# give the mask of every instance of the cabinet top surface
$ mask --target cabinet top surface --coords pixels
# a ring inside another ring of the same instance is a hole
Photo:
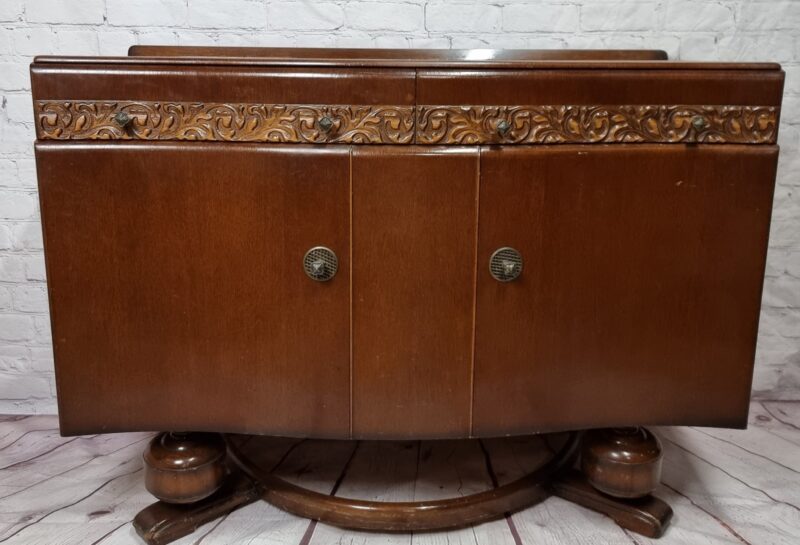
[[[35,59],[35,64],[65,63],[70,64],[95,64],[99,63],[161,65],[221,65],[361,67],[478,68],[583,69],[636,69],[659,70],[668,69],[711,70],[715,69],[738,70],[780,70],[780,65],[775,63],[729,63],[668,61],[666,52],[658,50],[510,50],[488,49],[447,50],[427,49],[351,49],[174,46],[142,46],[130,47],[128,57],[106,57],[40,56]]]

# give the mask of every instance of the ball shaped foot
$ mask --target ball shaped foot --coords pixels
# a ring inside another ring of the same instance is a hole
[[[144,453],[145,471],[145,486],[150,493],[161,501],[178,504],[193,503],[209,496],[219,489],[227,476],[227,467],[225,462],[226,446],[224,439],[220,434],[208,433],[181,433],[169,432],[160,434],[152,440]]]
[[[583,439],[581,458],[581,468],[590,484],[601,492],[617,498],[636,498],[650,495],[659,484],[661,471],[662,453],[660,442],[650,431],[643,428],[607,428],[587,431]]]

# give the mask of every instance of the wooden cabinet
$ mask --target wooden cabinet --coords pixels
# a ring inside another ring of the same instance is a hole
[[[751,379],[776,161],[783,72],[774,64],[664,63],[659,53],[498,53],[484,60],[463,52],[337,52],[268,50],[140,47],[124,58],[38,58],[32,67],[38,165],[62,433],[157,429],[224,431],[318,437],[417,438],[486,436],[633,424],[745,425]],[[325,283],[304,273],[304,254],[317,245],[331,249],[338,258],[337,274]],[[489,258],[503,246],[518,250],[524,265],[517,280],[501,283],[490,275]]]

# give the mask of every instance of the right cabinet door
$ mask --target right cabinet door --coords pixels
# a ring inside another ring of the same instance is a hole
[[[486,148],[481,153],[480,177],[473,434],[482,436],[589,427],[656,424],[745,426],[747,416],[777,155],[773,146],[630,145]],[[500,247],[514,247],[523,257],[523,271],[515,281],[499,282],[490,273],[489,258]]]

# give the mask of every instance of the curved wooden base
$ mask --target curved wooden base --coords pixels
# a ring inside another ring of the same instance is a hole
[[[550,495],[545,487],[555,476],[573,463],[580,443],[580,434],[572,433],[563,447],[544,465],[526,476],[506,485],[472,495],[443,500],[411,502],[377,502],[345,498],[317,493],[294,485],[263,471],[249,460],[238,447],[235,441],[229,441],[229,452],[236,463],[262,487],[262,499],[280,508],[296,515],[351,529],[393,532],[445,530],[469,526],[496,519],[538,503]]]
[[[667,504],[649,495],[635,499],[616,498],[596,490],[584,474],[572,468],[581,443],[581,433],[571,433],[564,444],[547,462],[531,473],[511,483],[473,495],[444,500],[411,502],[376,502],[325,495],[299,487],[273,475],[269,469],[259,467],[247,453],[257,451],[258,441],[247,442],[247,436],[227,436],[226,441],[231,476],[220,490],[209,497],[192,504],[177,504],[160,501],[141,511],[134,520],[134,527],[149,545],[163,545],[190,533],[199,526],[260,498],[293,514],[350,529],[392,532],[448,530],[483,523],[526,508],[555,495],[609,516],[624,528],[649,537],[660,537],[673,514]]]

